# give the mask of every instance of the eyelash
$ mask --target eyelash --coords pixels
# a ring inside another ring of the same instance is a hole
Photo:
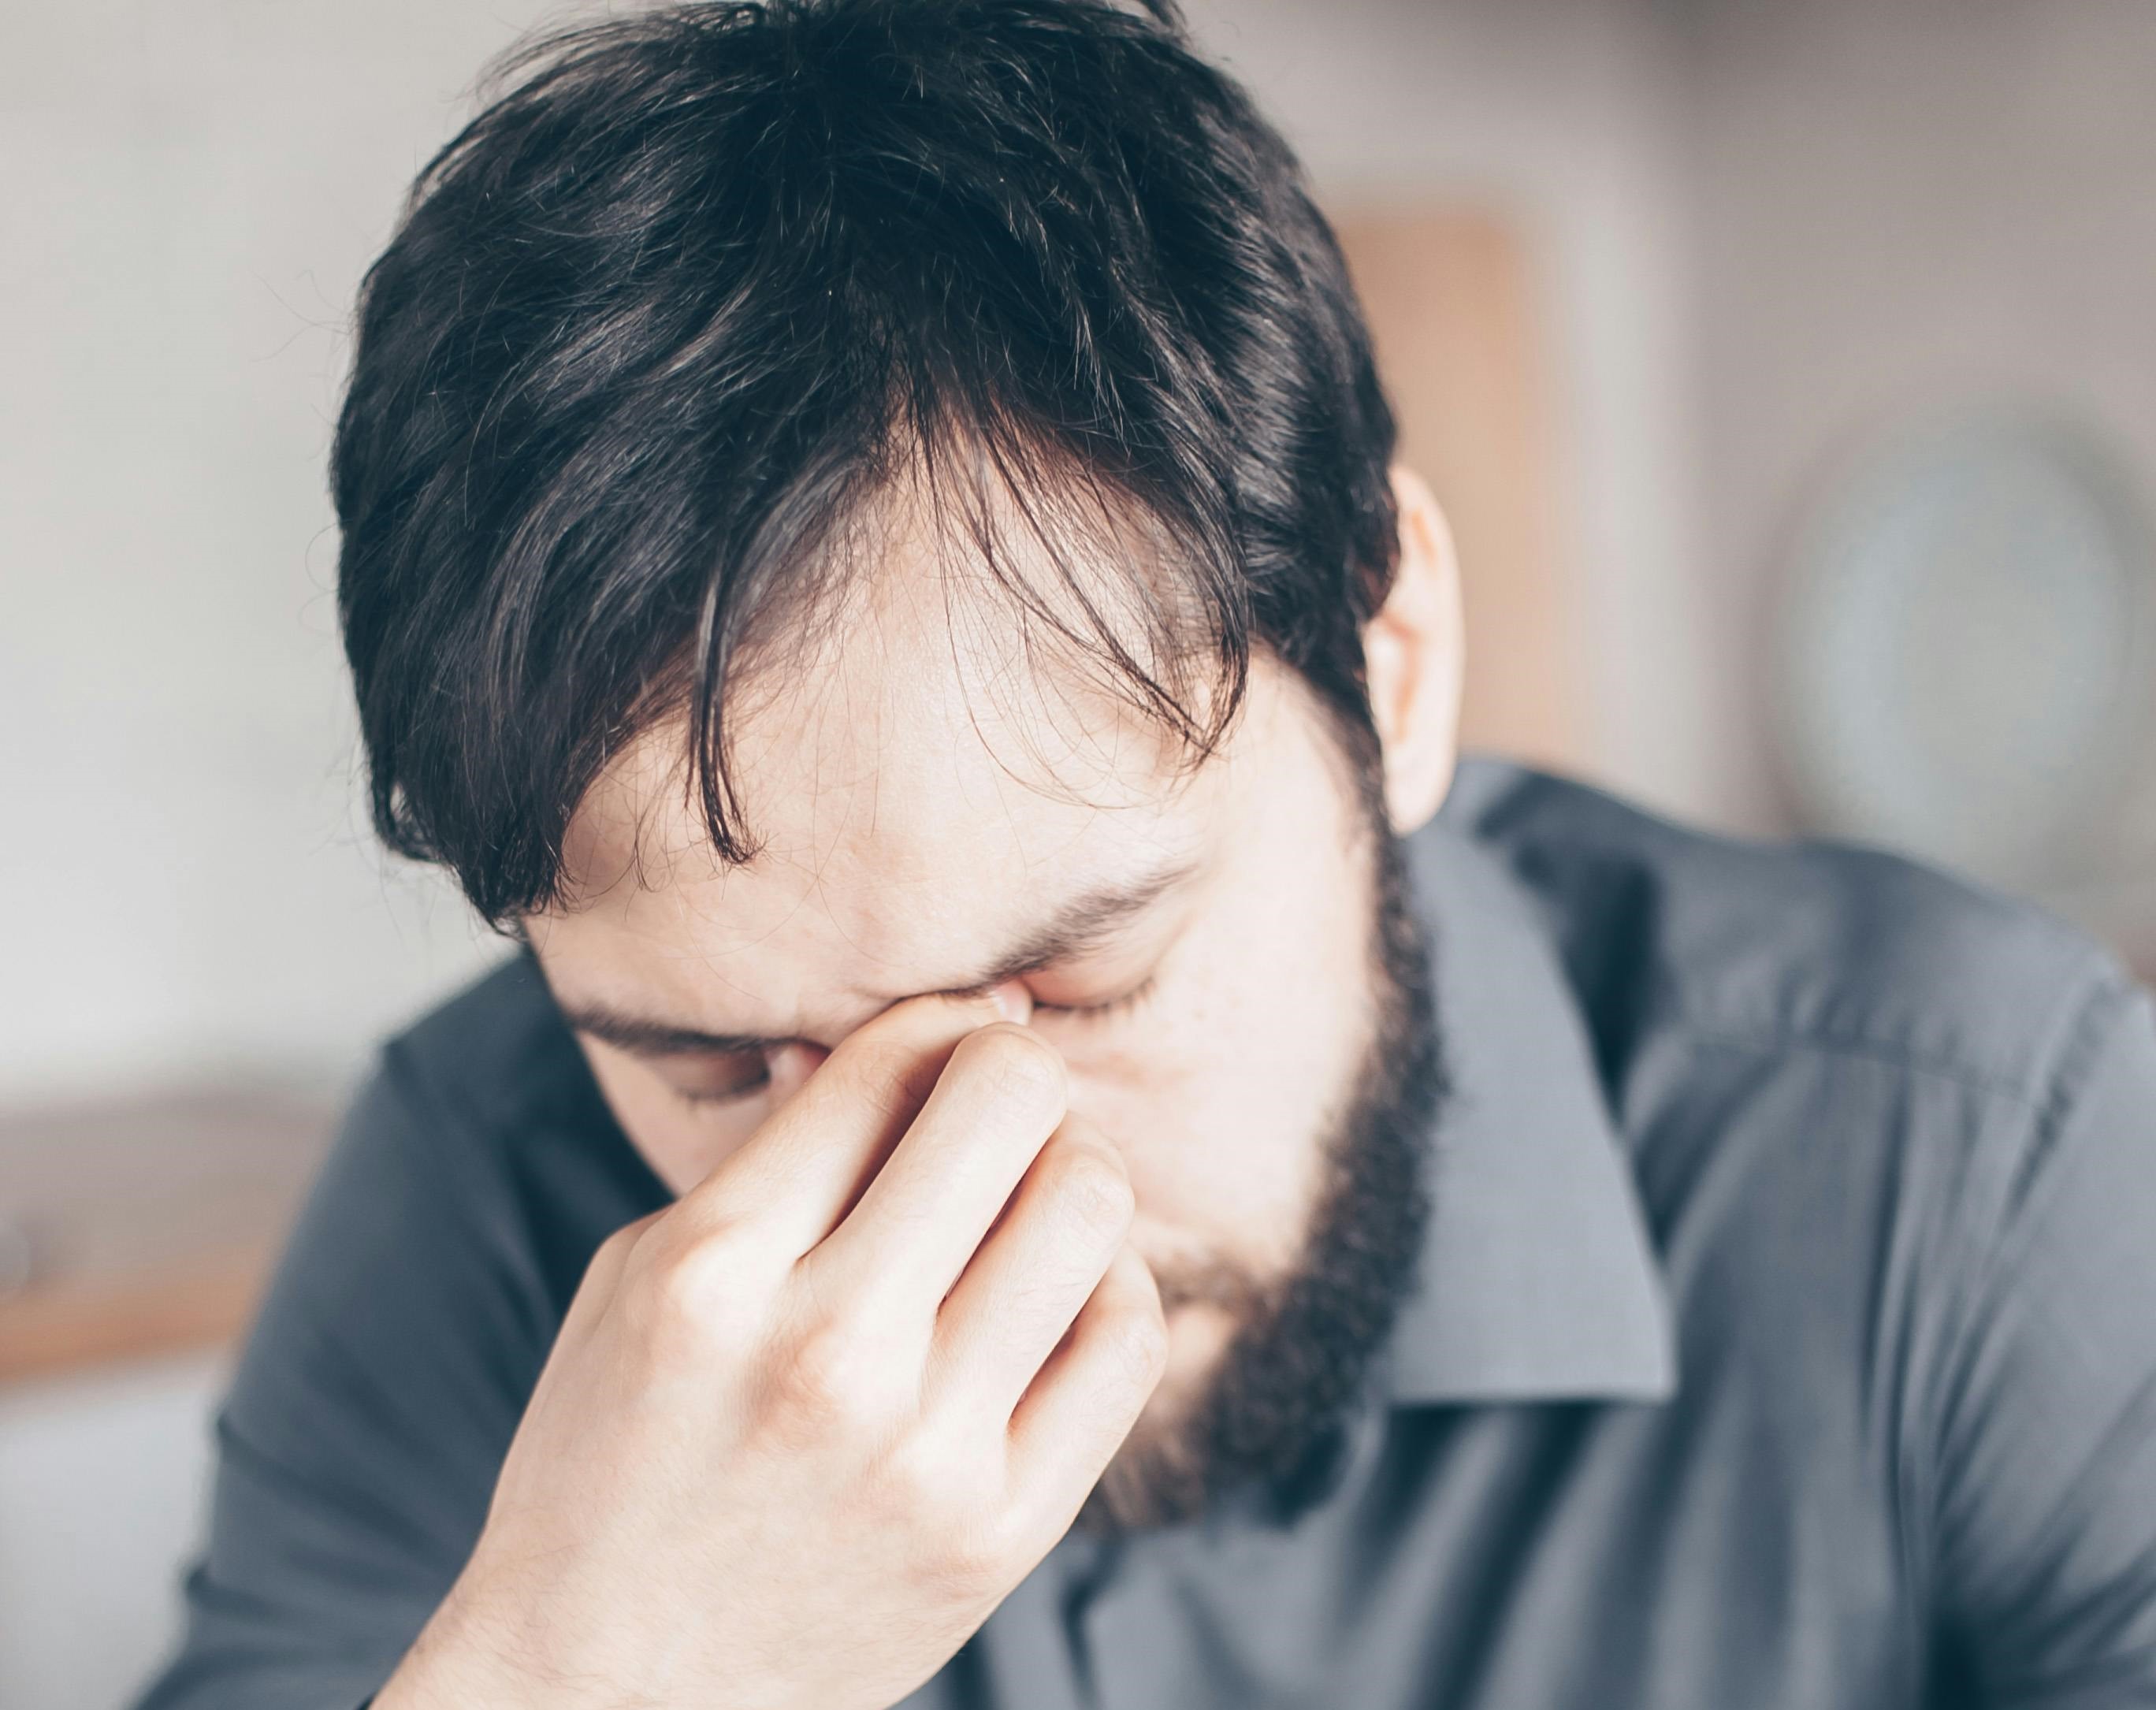
[[[1138,1009],[1153,994],[1156,983],[1155,976],[1150,976],[1128,992],[1116,998],[1098,1004],[1081,1005],[1055,1004],[1035,1001],[1034,1010],[1065,1015],[1087,1021],[1105,1019]]]
[[[730,1105],[746,1101],[768,1086],[769,1076],[767,1066],[762,1076],[749,1085],[718,1092],[701,1092],[675,1089],[675,1096],[685,1105],[694,1107]]]
[[[1149,976],[1132,989],[1116,998],[1097,1004],[1077,1005],[1035,1002],[1034,1010],[1070,1017],[1086,1023],[1099,1022],[1137,1009],[1152,995],[1156,983],[1155,977]],[[727,1105],[746,1101],[768,1084],[768,1073],[751,1085],[721,1092],[698,1092],[675,1089],[675,1095],[684,1104],[694,1107]]]

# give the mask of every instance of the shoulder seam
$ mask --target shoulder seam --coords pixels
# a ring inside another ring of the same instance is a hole
[[[1961,1061],[1917,1052],[1898,1043],[1861,1035],[1843,1035],[1799,1029],[1744,1030],[1696,1024],[1679,1016],[1671,1024],[1703,1044],[1768,1053],[1804,1051],[1820,1055],[1867,1059],[1908,1073],[1948,1081],[1964,1090],[2030,1107],[2037,1101],[2035,1093],[2015,1080],[1978,1070]]]
[[[2112,1037],[2138,989],[2129,980],[2103,983],[2089,994],[2066,1030],[2053,1057],[2024,1153],[2010,1183],[2005,1206],[2022,1204],[2034,1178],[2056,1147],[2103,1047]]]
[[[1677,1009],[1662,1014],[1662,1023],[1704,1042],[1762,1051],[1803,1050],[1874,1060],[1911,1073],[1949,1081],[1966,1089],[2034,1107],[2057,1099],[2066,1047],[2056,1044],[2034,1063],[2026,1076],[2007,1076],[1945,1053],[1923,1050],[1901,1041],[1868,1033],[1772,1023],[1749,1027],[1702,1018]],[[2068,1043],[2084,1026],[2087,1013],[2132,989],[2128,982],[2103,976],[2100,963],[2095,978],[2061,1009],[2068,1018],[2060,1036]]]

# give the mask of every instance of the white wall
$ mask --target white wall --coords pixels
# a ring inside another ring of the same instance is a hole
[[[448,129],[458,88],[511,32],[516,6],[413,0],[225,4],[77,0],[11,10],[0,66],[0,320],[8,342],[0,426],[0,894],[9,899],[0,993],[0,1101],[235,1066],[339,1072],[372,1032],[482,953],[435,887],[383,875],[350,807],[351,741],[331,597],[335,547],[321,473],[357,277],[388,233],[403,183]]]
[[[0,1390],[0,1703],[13,1710],[110,1710],[132,1699],[177,1633],[179,1564],[196,1543],[208,1489],[210,1456],[207,1417],[228,1376],[222,1359],[192,1357],[82,1378]]]

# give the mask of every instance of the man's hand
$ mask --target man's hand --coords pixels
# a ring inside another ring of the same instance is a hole
[[[379,1710],[552,1706],[884,1710],[936,1671],[1060,1537],[1160,1379],[1166,1342],[1153,1280],[1127,1241],[1133,1197],[1119,1155],[1065,1112],[1065,1070],[1053,1048],[981,1000],[923,998],[895,1007],[848,1037],[750,1141],[676,1204],[608,1240],[586,1274],[506,1457],[481,1538],[463,1574],[377,1702]]]

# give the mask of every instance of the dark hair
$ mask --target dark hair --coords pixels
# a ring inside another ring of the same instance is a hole
[[[1368,731],[1359,631],[1390,583],[1396,522],[1387,475],[1394,433],[1342,259],[1287,147],[1233,81],[1194,55],[1170,0],[1135,13],[1096,0],[772,0],[677,6],[567,29],[519,49],[500,72],[502,92],[421,172],[396,236],[367,275],[331,470],[342,537],[337,592],[380,833],[399,853],[446,865],[492,924],[562,901],[562,843],[573,811],[612,755],[662,717],[687,715],[689,778],[716,849],[734,861],[754,853],[729,777],[720,716],[726,683],[834,575],[835,544],[901,478],[1015,501],[964,511],[987,559],[1013,511],[1064,573],[1047,593],[998,571],[1028,621],[1040,620],[1202,757],[1234,716],[1254,644],[1295,669],[1350,732]],[[1154,547],[1111,603],[1068,564],[1072,531],[1133,523]]]

